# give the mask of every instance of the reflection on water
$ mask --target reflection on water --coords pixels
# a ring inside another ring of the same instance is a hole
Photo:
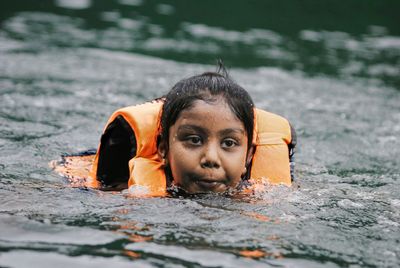
[[[224,1],[213,3],[202,2],[195,5],[189,5],[184,1],[175,1],[168,4],[155,1],[101,1],[79,0],[70,1],[59,0],[55,1],[45,1],[39,6],[34,6],[37,11],[31,12],[32,7],[22,8],[14,4],[8,4],[10,10],[17,9],[13,14],[3,10],[3,34],[17,39],[30,41],[27,50],[47,49],[51,47],[98,47],[107,49],[129,51],[186,62],[211,63],[221,56],[229,65],[246,67],[265,66],[276,66],[290,70],[302,71],[312,75],[325,74],[346,78],[354,76],[378,79],[384,84],[399,87],[400,68],[400,37],[398,16],[393,12],[400,7],[397,1],[379,5],[377,1],[349,1],[348,6],[358,6],[362,13],[341,3],[331,3],[331,13],[323,6],[318,5],[313,1],[303,1],[299,2],[287,1],[273,5],[260,1],[252,3],[228,3],[231,12],[223,12],[223,20],[217,20],[221,15]],[[203,10],[208,10],[205,16]]]
[[[398,88],[399,34],[390,22],[392,12],[381,18],[367,12],[372,22],[365,28],[340,21],[332,28],[322,16],[327,16],[325,8],[321,8],[320,27],[312,27],[311,18],[302,17],[305,24],[286,25],[287,17],[273,18],[283,23],[279,28],[274,22],[257,23],[259,2],[254,2],[254,16],[242,22],[228,13],[223,21],[214,16],[221,4],[213,4],[214,10],[202,20],[195,11],[196,5],[187,5],[187,13],[183,14],[184,3],[131,0],[111,1],[68,1],[58,0],[18,6],[18,1],[1,11],[0,56],[0,267],[46,267],[63,266],[96,267],[101,264],[119,267],[252,267],[394,267],[399,265],[400,187],[400,98]],[[238,199],[215,195],[206,195],[189,198],[132,199],[123,194],[73,188],[49,168],[48,163],[63,153],[71,153],[95,147],[106,119],[116,108],[141,102],[159,96],[181,78],[216,68],[208,65],[181,62],[212,63],[219,54],[232,64],[231,76],[249,91],[258,106],[288,117],[298,132],[300,144],[297,156],[297,175],[299,188],[275,187],[254,196]],[[379,11],[384,9],[374,1],[364,1]],[[232,3],[232,8],[251,8],[246,4]],[[197,5],[198,12],[203,12],[210,3]],[[301,15],[305,12],[293,3]],[[356,13],[357,19],[368,15]]]

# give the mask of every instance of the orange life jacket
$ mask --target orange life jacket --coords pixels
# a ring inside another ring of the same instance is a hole
[[[166,193],[166,178],[162,162],[157,152],[157,138],[160,120],[162,106],[163,102],[149,102],[139,105],[126,107],[118,110],[112,114],[107,123],[105,128],[119,116],[122,116],[128,123],[134,132],[137,144],[136,154],[129,162],[129,167],[130,175],[128,183],[128,187],[135,186],[142,187],[147,190],[147,195],[154,196],[164,196]],[[288,144],[292,141],[290,124],[285,118],[269,112],[264,111],[260,109],[255,109],[255,152],[252,160],[252,164],[250,176],[253,182],[263,179],[268,179],[268,183],[291,185],[291,181]],[[100,183],[96,178],[99,155],[98,149],[91,172],[91,178],[86,185],[96,188],[100,187]]]

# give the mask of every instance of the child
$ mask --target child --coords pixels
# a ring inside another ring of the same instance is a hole
[[[257,183],[266,179],[272,184],[281,183],[290,185],[292,180],[291,167],[289,163],[292,158],[296,141],[294,132],[287,120],[279,116],[255,108],[252,100],[247,91],[231,80],[223,69],[224,74],[208,72],[179,81],[165,97],[142,105],[126,107],[115,112],[108,121],[93,163],[93,167],[87,185],[105,190],[120,190],[128,187],[133,195],[164,196],[170,186],[175,186],[189,194],[209,192],[225,192],[232,189],[239,189],[244,182]]]
[[[249,175],[247,171],[250,165],[254,150],[253,141],[254,119],[254,104],[247,92],[242,88],[225,77],[214,73],[207,73],[178,82],[166,96],[161,118],[161,133],[158,146],[158,153],[165,162],[165,169],[171,182],[176,184],[189,193],[214,192],[223,192],[231,188],[236,188],[243,179],[248,179]]]

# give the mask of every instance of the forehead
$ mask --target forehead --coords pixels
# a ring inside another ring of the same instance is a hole
[[[224,128],[225,127],[232,127],[244,129],[244,124],[238,119],[224,99],[220,97],[208,101],[198,100],[193,102],[192,106],[182,111],[179,116],[175,124],[193,124],[211,126]]]

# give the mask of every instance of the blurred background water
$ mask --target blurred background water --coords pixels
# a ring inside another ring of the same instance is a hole
[[[96,267],[100,265],[123,267],[395,267],[400,265],[400,15],[400,2],[388,0],[313,1],[309,0],[281,1],[226,1],[74,0],[6,1],[0,4],[0,267]],[[180,79],[215,68],[216,58],[223,58],[233,78],[250,92],[257,106],[287,117],[296,128],[299,138],[296,176],[300,188],[275,187],[258,196],[240,200],[212,195],[189,199],[169,198],[129,199],[122,193],[109,193],[68,187],[68,182],[53,172],[47,163],[60,155],[96,147],[107,117],[118,107],[140,103],[161,95]]]

